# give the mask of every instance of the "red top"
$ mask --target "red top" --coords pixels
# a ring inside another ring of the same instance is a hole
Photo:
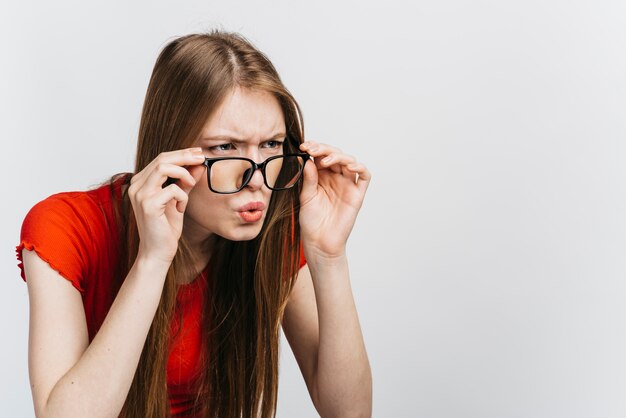
[[[38,256],[72,284],[82,294],[90,342],[95,336],[108,312],[121,283],[116,284],[114,278],[119,255],[117,251],[119,241],[110,188],[106,185],[86,192],[69,192],[53,195],[35,205],[27,215],[22,225],[20,245],[16,248],[22,278],[26,281],[22,259],[22,249],[35,250]],[[197,375],[198,361],[201,350],[201,317],[207,275],[205,270],[189,284],[180,285],[177,297],[179,309],[182,313],[184,327],[178,334],[178,310],[171,325],[173,340],[167,366],[168,393],[173,417],[188,416],[196,396],[192,389],[193,378]],[[115,186],[116,198],[120,199],[120,186],[122,182],[118,180]],[[302,251],[300,268],[306,263]]]

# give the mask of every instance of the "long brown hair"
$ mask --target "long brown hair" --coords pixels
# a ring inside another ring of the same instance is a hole
[[[264,225],[259,236],[250,241],[234,242],[217,236],[211,244],[212,252],[202,323],[203,351],[197,389],[196,409],[205,417],[270,417],[275,415],[278,383],[278,348],[280,323],[299,265],[298,186],[288,191],[273,193]],[[238,34],[214,31],[206,34],[195,34],[175,39],[164,47],[156,62],[147,91],[140,124],[135,172],[139,172],[161,152],[193,146],[205,122],[230,90],[236,87],[262,90],[274,94],[284,114],[287,133],[286,152],[296,152],[303,139],[303,122],[298,104],[283,84],[269,59]],[[190,272],[190,249],[182,237],[178,251],[168,272],[162,296],[141,355],[138,367],[122,412],[124,418],[160,418],[170,416],[166,379],[166,367],[171,342],[170,325],[176,305],[177,279],[198,272]],[[124,278],[137,257],[139,235],[128,196],[124,194],[119,215],[123,244],[121,249],[126,255],[120,269],[120,278]]]

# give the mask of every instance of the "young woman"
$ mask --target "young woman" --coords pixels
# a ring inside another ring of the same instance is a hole
[[[92,191],[55,194],[34,206],[25,219],[17,252],[30,299],[29,371],[35,411],[37,417],[233,417],[274,416],[277,400],[279,331],[281,326],[298,362],[312,400],[321,416],[371,416],[371,373],[351,291],[345,246],[370,180],[370,173],[359,161],[330,146],[305,140],[300,109],[267,58],[237,34],[215,32],[182,37],[168,44],[158,58],[149,84],[141,119],[135,174],[116,175],[106,184]]]

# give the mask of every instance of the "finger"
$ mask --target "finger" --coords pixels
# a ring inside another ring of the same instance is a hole
[[[145,181],[143,187],[150,189],[158,188],[162,188],[164,183],[170,178],[175,179],[175,183],[179,183],[184,187],[190,189],[195,185],[196,181],[186,168],[171,164],[164,163],[160,163],[155,166]]]
[[[188,194],[175,184],[171,184],[163,189],[153,198],[151,203],[156,206],[160,208],[164,207],[173,200],[177,201],[176,202],[176,208],[178,212],[183,213],[187,205],[188,199]]]
[[[166,152],[160,154],[149,164],[167,163],[181,166],[186,165],[195,165],[202,164],[205,158],[202,151],[202,148],[198,147],[190,148]]]
[[[300,195],[300,200],[301,204],[303,204],[310,200],[315,194],[317,190],[318,180],[318,173],[316,165],[307,161],[305,165],[303,173],[302,188]]]
[[[196,166],[186,167],[189,173],[194,180],[196,186],[200,182],[202,178],[206,173],[206,167],[203,165],[198,165]],[[190,187],[184,186],[186,185],[181,184],[180,187],[188,194],[194,186]],[[209,187],[206,184],[205,187]]]
[[[335,173],[341,173],[341,169],[340,166],[332,164],[332,162],[330,165],[322,163],[323,158],[320,157],[313,160],[318,171],[329,170]]]
[[[363,164],[359,163],[354,163],[345,167],[351,172],[356,174],[356,178],[355,181],[358,188],[364,194],[369,185],[371,178],[371,174],[367,168]]]
[[[306,141],[301,144],[300,147],[301,150],[306,152],[315,157],[322,157],[328,155],[332,153],[342,153],[342,151],[338,148],[325,144],[312,141]]]
[[[327,168],[334,172],[339,174],[346,175],[345,167],[349,164],[356,162],[354,157],[341,153],[333,153],[326,156],[320,160],[320,165],[322,169]]]
[[[136,201],[143,213],[153,216],[162,214],[164,209],[171,202],[187,201],[188,196],[179,186],[172,184],[162,189],[160,187],[157,192],[149,195],[143,194],[137,197]]]
[[[346,165],[341,165],[341,173],[344,177],[349,178],[355,184],[358,180],[358,174],[355,173],[348,169]]]
[[[131,179],[131,184],[136,182],[141,183],[145,182],[147,178],[155,167],[160,164],[173,164],[179,166],[193,166],[202,164],[205,158],[200,147],[194,147],[196,148],[191,148],[161,153],[144,168]]]
[[[360,181],[364,181],[369,182],[371,178],[371,174],[364,164],[356,162],[349,164],[346,167],[349,171],[357,174],[358,176],[358,180]]]
[[[322,167],[329,167],[334,164],[343,165],[345,166],[356,162],[355,158],[349,155],[341,153],[332,153],[320,159],[320,163]]]

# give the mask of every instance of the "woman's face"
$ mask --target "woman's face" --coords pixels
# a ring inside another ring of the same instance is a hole
[[[274,155],[282,154],[286,135],[283,112],[276,98],[271,94],[264,91],[236,88],[228,95],[204,125],[198,142],[194,145],[202,148],[206,157],[245,157],[259,163]],[[230,240],[241,241],[253,239],[259,234],[267,212],[272,191],[264,183],[260,169],[254,172],[250,181],[241,191],[233,194],[219,194],[209,190],[206,169],[204,174],[189,194],[189,199],[185,214],[185,224],[184,233],[191,242],[205,240],[210,234],[216,234]],[[227,171],[220,171],[212,168],[212,187],[221,182],[228,185]]]

